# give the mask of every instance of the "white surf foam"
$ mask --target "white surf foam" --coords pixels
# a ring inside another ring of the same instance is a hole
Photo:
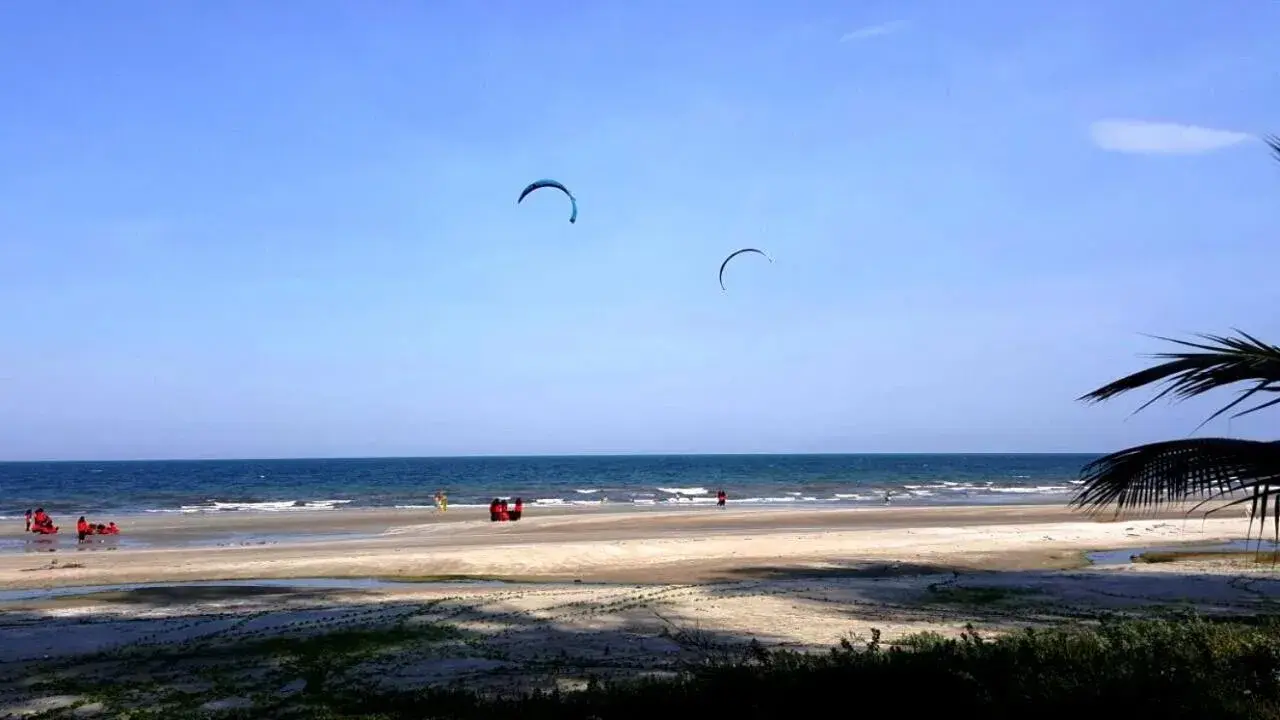
[[[223,502],[212,500],[206,504],[181,506],[180,511],[186,513],[226,512],[232,511],[271,512],[310,511],[331,510],[351,502],[351,500],[327,499],[329,500],[310,500],[255,502]]]
[[[671,495],[690,496],[705,495],[710,493],[706,488],[699,487],[677,488],[664,488],[660,487],[656,490]]]

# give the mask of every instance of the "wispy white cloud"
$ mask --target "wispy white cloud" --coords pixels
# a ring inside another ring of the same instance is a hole
[[[859,28],[844,34],[840,39],[840,42],[854,42],[881,36],[888,35],[899,32],[907,28],[908,22],[904,20],[898,20]]]
[[[1142,154],[1200,154],[1223,149],[1250,140],[1253,136],[1247,133],[1180,124],[1118,119],[1095,121],[1090,127],[1090,134],[1093,141],[1099,148],[1109,151]]]

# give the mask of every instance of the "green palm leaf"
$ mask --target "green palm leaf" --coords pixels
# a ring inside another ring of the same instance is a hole
[[[1098,459],[1081,469],[1081,486],[1070,505],[1093,513],[1113,505],[1118,512],[1128,508],[1157,508],[1165,504],[1200,497],[1205,502],[1228,497],[1235,499],[1210,512],[1249,503],[1251,521],[1273,516],[1276,540],[1280,543],[1280,441],[1266,442],[1224,438],[1206,438],[1155,443],[1126,449]],[[1238,330],[1235,337],[1201,335],[1198,342],[1162,339],[1184,347],[1184,351],[1162,353],[1152,356],[1165,362],[1116,380],[1078,399],[1096,403],[1148,385],[1165,384],[1163,389],[1137,410],[1142,410],[1163,396],[1180,401],[1243,382],[1249,384],[1237,398],[1205,419],[1205,424],[1260,394],[1277,394],[1231,416],[1237,418],[1280,403],[1280,347],[1268,344]],[[1280,135],[1263,137],[1275,159],[1280,160]]]
[[[1161,364],[1126,376],[1082,396],[1080,400],[1098,402],[1153,384],[1164,383],[1166,387],[1137,410],[1142,410],[1163,397],[1182,400],[1241,382],[1253,383],[1238,398],[1211,415],[1205,424],[1259,393],[1280,393],[1280,347],[1268,344],[1237,330],[1238,337],[1200,335],[1202,342],[1196,342],[1158,338],[1196,351],[1158,353],[1150,357],[1167,360]],[[1280,397],[1273,397],[1231,417],[1240,417],[1280,403]]]
[[[1081,470],[1081,488],[1071,500],[1071,506],[1093,513],[1112,506],[1119,512],[1125,509],[1155,508],[1197,497],[1205,502],[1231,497],[1223,508],[1249,503],[1252,518],[1274,517],[1276,539],[1280,542],[1280,443],[1223,438],[1204,438],[1155,443],[1115,452],[1091,463]],[[1164,384],[1165,388],[1138,410],[1165,396],[1179,401],[1239,383],[1250,384],[1239,397],[1211,415],[1210,421],[1260,393],[1278,395],[1234,414],[1236,418],[1280,403],[1280,349],[1237,330],[1237,337],[1202,335],[1199,342],[1168,340],[1188,350],[1154,355],[1165,362],[1116,380],[1079,398],[1094,403],[1151,385]]]
[[[1148,444],[1113,453],[1090,463],[1081,472],[1083,487],[1071,501],[1071,506],[1095,512],[1112,505],[1119,511],[1129,508],[1158,508],[1167,503],[1177,503],[1193,498],[1201,498],[1206,502],[1239,494],[1244,496],[1210,512],[1246,503],[1251,504],[1252,517],[1264,517],[1270,509],[1280,524],[1280,506],[1275,501],[1280,492],[1280,443],[1224,438],[1202,438]]]

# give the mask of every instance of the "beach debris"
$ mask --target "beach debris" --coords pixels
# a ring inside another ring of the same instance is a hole
[[[75,562],[60,564],[56,559],[52,559],[49,564],[30,568],[24,568],[19,571],[24,572],[30,572],[49,571],[63,569],[83,569],[85,565]]]
[[[561,191],[569,198],[571,205],[571,213],[569,219],[570,224],[575,223],[578,213],[578,209],[575,197],[565,186],[556,180],[548,179],[542,179],[534,182],[525,187],[518,197],[517,204],[521,203],[525,197],[536,190],[544,188],[553,188]]]
[[[761,255],[772,264],[772,258],[763,251],[756,248],[743,248],[733,252],[726,257],[720,266],[718,275],[720,284],[722,291],[726,290],[723,279],[725,270],[729,262],[739,255],[750,253]]]

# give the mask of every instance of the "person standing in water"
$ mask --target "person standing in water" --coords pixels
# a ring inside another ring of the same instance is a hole
[[[727,498],[727,493],[723,489],[719,489],[717,493],[717,506],[722,509],[726,506]]]

